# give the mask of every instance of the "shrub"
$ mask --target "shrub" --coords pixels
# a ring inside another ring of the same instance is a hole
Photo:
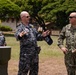
[[[0,25],[0,30],[3,31],[12,31],[12,28],[8,26],[6,26]]]

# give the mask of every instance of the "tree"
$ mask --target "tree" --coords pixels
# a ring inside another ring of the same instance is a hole
[[[33,18],[35,18],[37,22],[41,25],[45,25],[45,21],[46,23],[47,21],[56,23],[56,26],[61,29],[62,27],[68,23],[68,16],[70,12],[75,11],[76,11],[76,0],[11,0],[20,7],[21,11],[25,10],[29,12]]]
[[[6,18],[8,16],[9,17],[13,17],[17,18],[19,16],[20,10],[19,6],[8,0],[0,0],[0,19]]]
[[[42,14],[44,14],[43,17],[44,18],[47,20],[51,21],[49,20],[51,20],[55,22],[58,28],[62,29],[62,27],[68,23],[68,16],[70,12],[75,11],[76,11],[76,1],[74,0],[56,0],[58,1],[54,1],[51,3],[49,2],[48,4],[44,6],[40,12]],[[46,17],[47,18],[45,18],[45,17]]]

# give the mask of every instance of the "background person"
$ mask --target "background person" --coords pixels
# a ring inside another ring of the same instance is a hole
[[[19,68],[18,75],[27,75],[29,70],[29,75],[38,75],[39,63],[39,55],[38,55],[40,51],[40,48],[37,44],[37,40],[38,38],[42,38],[50,34],[50,31],[46,30],[48,31],[41,33],[43,34],[39,34],[37,30],[31,25],[33,24],[29,24],[30,20],[30,16],[28,12],[26,11],[22,11],[20,14],[21,19],[21,23],[17,26],[17,30],[15,34],[16,39],[20,41],[20,55],[19,64]]]
[[[69,16],[69,23],[71,24],[69,24],[64,27],[63,28],[59,36],[58,40],[58,44],[59,48],[63,51],[65,60],[65,64],[67,69],[67,74],[70,75],[76,75],[76,12],[72,12]],[[64,43],[64,39],[66,39],[66,46],[64,46],[63,41]]]
[[[0,46],[6,46],[6,42],[5,37],[2,32],[1,30],[0,33]]]

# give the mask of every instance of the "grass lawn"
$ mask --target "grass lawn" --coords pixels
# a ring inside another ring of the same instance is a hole
[[[41,51],[39,55],[40,55],[39,68],[39,75],[64,75],[62,74],[67,75],[66,73],[66,69],[64,65],[63,57],[63,53],[62,52],[57,45],[57,42],[58,36],[52,36],[53,42],[53,44],[52,45],[48,45],[45,41],[38,41],[38,45],[40,45],[42,50]],[[9,61],[8,70],[9,75],[17,75],[18,69],[18,63],[19,59],[18,61],[20,49],[19,48],[19,42],[18,40],[17,42],[15,37],[11,35],[9,36],[10,35],[5,35],[7,44],[9,46],[11,46],[11,60]]]
[[[57,42],[58,36],[52,36],[53,42],[53,44],[52,45],[48,45],[45,41],[38,41],[38,45],[40,45],[42,50],[41,50],[40,54],[40,58],[42,58],[43,60],[43,58],[56,57],[61,57],[62,55],[62,53],[57,45]],[[19,41],[16,41],[16,38],[13,36],[9,36],[5,35],[6,41],[8,46],[11,46],[11,59],[13,59],[18,60],[19,56],[20,49],[19,48]]]

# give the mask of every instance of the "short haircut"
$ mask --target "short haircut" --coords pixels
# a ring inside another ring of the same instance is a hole
[[[26,14],[30,14],[26,11],[22,11],[20,14],[20,17],[22,17]]]

